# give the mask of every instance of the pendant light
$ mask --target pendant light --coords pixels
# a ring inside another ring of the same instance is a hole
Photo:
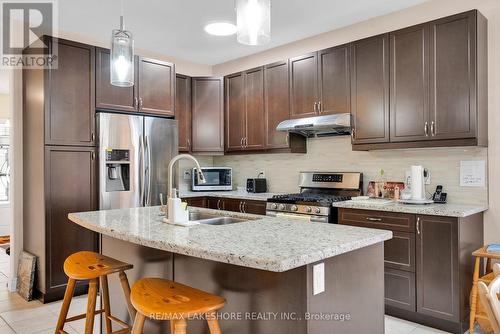
[[[130,87],[134,85],[134,43],[131,31],[125,30],[123,10],[123,0],[121,2],[120,29],[114,29],[112,32],[110,61],[110,83],[115,86],[122,87]]]
[[[237,28],[237,39],[239,43],[247,45],[262,45],[267,43],[270,41],[271,19],[271,0],[236,0]]]

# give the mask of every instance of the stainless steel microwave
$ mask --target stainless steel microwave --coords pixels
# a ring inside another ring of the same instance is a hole
[[[224,190],[228,191],[233,190],[232,175],[232,168],[226,167],[201,167],[203,173],[206,181],[203,185],[199,183],[198,176],[195,167],[191,174],[192,176],[192,191],[203,191]]]

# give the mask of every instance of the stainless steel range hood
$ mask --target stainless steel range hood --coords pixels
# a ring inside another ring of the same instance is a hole
[[[348,135],[351,133],[351,115],[348,113],[340,113],[342,114],[337,114],[304,118],[285,120],[278,124],[277,129],[279,131],[285,131],[302,135],[306,137],[321,137],[325,136]]]

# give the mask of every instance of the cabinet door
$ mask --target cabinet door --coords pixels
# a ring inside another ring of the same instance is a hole
[[[175,74],[174,65],[171,63],[140,57],[138,63],[138,79],[135,80],[138,82],[139,109],[143,112],[156,114],[164,116],[174,116],[175,98]]]
[[[95,146],[95,82],[94,78],[95,72],[95,47],[87,45],[63,40],[51,39],[49,43],[58,43],[58,68],[46,71],[48,85],[46,89],[49,96],[45,114],[45,143],[51,145],[62,145]]]
[[[242,206],[243,212],[253,214],[262,215],[266,215],[266,202],[264,201],[259,201],[245,200]]]
[[[388,35],[385,34],[358,41],[352,43],[351,56],[351,101],[353,120],[353,144],[364,143],[384,143],[389,141],[389,42]]]
[[[417,312],[435,317],[441,319],[453,321],[460,321],[459,316],[460,294],[458,282],[458,222],[456,218],[429,216],[417,216],[417,244],[416,248],[417,272]]]
[[[291,118],[298,118],[317,115],[317,104],[319,100],[318,91],[318,54],[316,52],[310,54],[290,59],[290,86],[291,108]]]
[[[386,268],[391,268],[415,272],[415,234],[397,231],[393,231],[393,238],[384,242],[384,263]]]
[[[243,72],[235,74],[225,77],[226,104],[225,106],[226,110],[225,114],[226,134],[226,151],[239,151],[243,150],[243,144],[246,133],[245,100],[245,76]]]
[[[188,198],[184,198],[183,201],[185,201],[188,205],[188,206],[205,208],[206,206],[206,198],[204,197],[192,197]]]
[[[279,123],[290,118],[289,81],[289,74],[288,61],[284,61],[265,66],[264,72],[265,84],[264,82],[265,98],[266,136],[266,148],[289,148],[288,133],[275,130]]]
[[[192,78],[192,152],[218,153],[224,151],[224,121],[223,108],[224,104],[223,99],[223,82],[221,78]]]
[[[223,209],[227,211],[238,212],[242,212],[241,208],[242,210],[243,201],[242,201],[238,199],[228,198],[224,198],[223,201]]]
[[[191,148],[191,79],[187,76],[176,74],[176,86],[175,109],[175,117],[178,121],[179,143],[179,152],[190,152]]]
[[[392,306],[413,312],[416,312],[415,279],[415,273],[399,270],[391,269],[386,267],[384,272],[385,294],[385,304],[388,306]]]
[[[351,113],[350,88],[349,49],[349,44],[331,48],[325,50],[319,51],[319,61],[318,66],[320,103],[318,107],[320,114]]]
[[[136,95],[136,86],[130,87],[118,87],[110,84],[110,50],[101,48],[96,48],[96,108],[103,110],[132,111],[131,112],[137,111],[137,104],[135,99]]]
[[[430,134],[428,87],[429,53],[428,25],[420,25],[390,33],[391,65],[390,69],[391,81],[390,142],[427,140]]]
[[[46,245],[47,257],[47,294],[51,289],[62,288],[67,282],[67,277],[63,270],[63,264],[66,258],[73,253],[84,250],[98,251],[98,235],[68,220],[67,215],[72,212],[94,211],[98,209],[96,183],[97,169],[94,148],[58,147],[48,145],[45,149],[45,175],[46,197],[45,201],[46,213],[46,235],[47,241]]]
[[[434,122],[432,139],[472,138],[476,136],[476,117],[477,113],[476,102],[476,29],[474,12],[467,12],[435,21],[431,23],[430,41],[430,80],[431,84],[430,91],[431,97],[430,102],[431,122]]]
[[[222,198],[214,197],[209,197],[207,200],[207,208],[217,210],[223,210],[224,208],[223,204],[223,200]]]
[[[246,133],[244,145],[246,150],[256,150],[265,148],[265,138],[266,132],[262,122],[265,118],[264,107],[264,81],[263,68],[259,67],[245,72],[245,105]]]

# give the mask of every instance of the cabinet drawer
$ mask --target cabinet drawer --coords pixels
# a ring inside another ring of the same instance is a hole
[[[415,233],[415,215],[398,213],[365,210],[343,209],[339,209],[339,223],[341,224],[364,227],[384,229],[404,232]]]
[[[386,306],[391,306],[410,311],[415,312],[416,310],[415,283],[415,274],[410,272],[392,269],[390,268],[385,268],[385,302]]]
[[[393,238],[384,242],[384,253],[385,267],[388,268],[398,269],[413,272],[415,272],[415,234],[405,232],[393,231]]]
[[[189,204],[187,205],[189,206],[205,208],[206,206],[206,198],[204,197],[191,197],[187,198],[182,199]]]

